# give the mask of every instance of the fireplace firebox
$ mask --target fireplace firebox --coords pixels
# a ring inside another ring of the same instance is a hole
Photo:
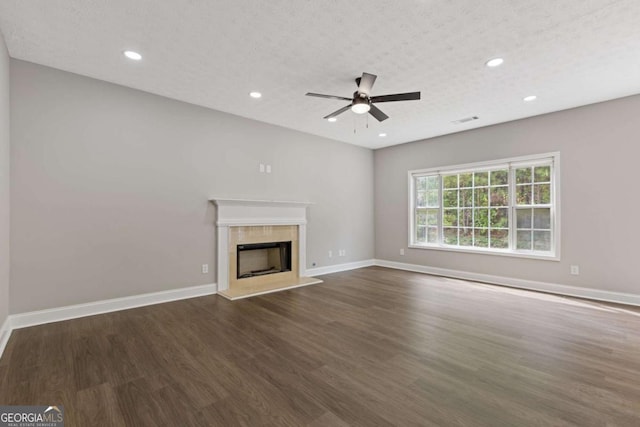
[[[254,243],[237,245],[237,279],[244,279],[252,277],[291,271],[292,267],[292,241],[284,241],[282,242]]]

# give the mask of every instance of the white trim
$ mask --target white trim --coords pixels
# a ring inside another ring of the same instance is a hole
[[[529,252],[513,252],[505,250],[496,249],[490,250],[486,250],[486,248],[444,246],[433,244],[427,244],[423,245],[415,244],[409,244],[408,248],[414,249],[446,251],[451,252],[456,252],[495,256],[502,256],[520,258],[525,258],[552,261],[561,261],[560,256],[547,255],[546,252],[537,252],[533,251]]]
[[[376,259],[374,261],[376,266],[416,272],[493,284],[555,294],[623,304],[629,305],[640,306],[640,294],[632,294],[628,293],[607,291],[567,285],[499,276],[456,270],[389,261]]]
[[[11,321],[11,316],[8,316],[5,320],[0,330],[0,359],[8,342],[12,332]]]
[[[321,267],[317,267],[306,270],[306,275],[315,277],[316,276],[351,270],[376,265],[373,259],[366,260],[353,262],[333,265]]]
[[[217,294],[217,289],[215,284],[204,285],[182,288],[118,298],[55,308],[10,315],[11,323],[11,329],[15,329],[72,319],[117,311],[185,299],[208,295]]]
[[[218,206],[275,206],[300,207],[304,207],[309,206],[315,204],[311,202],[293,201],[263,200],[245,199],[223,198],[211,197],[209,200]]]
[[[226,219],[217,221],[216,224],[218,226],[258,226],[281,225],[302,225],[307,223],[307,221],[303,219],[297,218],[279,218],[275,219],[257,218],[251,218],[247,219],[239,218],[226,218]]]

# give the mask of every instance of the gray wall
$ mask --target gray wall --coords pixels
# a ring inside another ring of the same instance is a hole
[[[640,280],[637,269],[640,239],[638,216],[640,212],[640,187],[638,181],[640,146],[640,95],[602,103],[388,148],[375,151],[375,200],[376,258],[393,261],[479,273],[622,292],[640,294]],[[400,248],[406,248],[408,243],[408,170],[497,159],[560,150],[561,156],[561,262],[407,248],[404,256],[399,256]],[[580,276],[570,276],[570,265],[580,265]]]
[[[11,313],[15,313],[215,282],[215,207],[207,201],[212,196],[309,201],[316,203],[309,210],[307,268],[315,261],[320,266],[373,258],[373,151],[207,109],[18,60],[11,60],[12,223],[11,260]],[[258,166],[260,162],[273,165],[273,174],[259,174]],[[327,251],[345,248],[348,256],[327,258]],[[200,271],[203,263],[210,263],[210,274],[203,275]]]
[[[10,255],[9,244],[10,224],[9,220],[10,208],[10,102],[9,57],[3,37],[0,32],[0,327],[4,323],[9,312],[9,263]]]

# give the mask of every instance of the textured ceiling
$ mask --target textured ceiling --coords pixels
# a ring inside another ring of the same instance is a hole
[[[12,57],[50,66],[254,119],[370,148],[397,144],[640,93],[640,0],[451,0],[341,0],[236,0],[232,1],[210,0],[1,0],[0,25]],[[355,88],[354,79],[364,71],[379,75],[372,95],[422,90],[422,101],[378,104],[392,118],[382,123],[348,111],[331,124],[321,118],[346,104],[340,101],[303,96],[309,91],[350,97]],[[121,54],[124,49],[138,50],[145,57],[139,63],[128,60]],[[487,59],[502,56],[506,62],[495,70],[483,66]],[[451,124],[453,120],[476,115],[481,119],[465,124]],[[247,95],[254,89],[264,94],[258,101]],[[533,94],[539,99],[525,104],[522,97]],[[380,132],[388,133],[386,138],[377,137]]]

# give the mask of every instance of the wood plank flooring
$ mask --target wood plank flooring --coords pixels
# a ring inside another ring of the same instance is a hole
[[[232,302],[216,295],[22,329],[14,331],[0,363],[0,404],[64,405],[67,426],[351,426],[640,426],[640,310],[376,267],[323,276],[326,283]]]

